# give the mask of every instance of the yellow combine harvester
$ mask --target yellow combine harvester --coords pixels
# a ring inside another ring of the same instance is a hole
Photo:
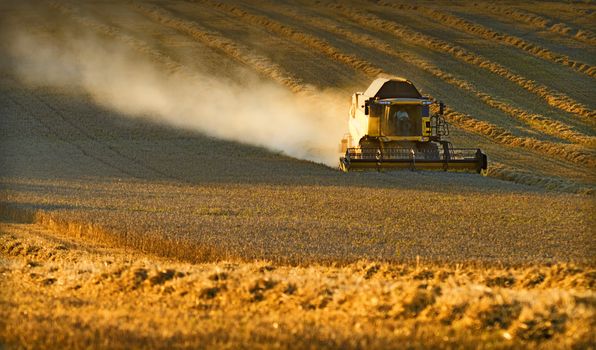
[[[341,146],[342,157],[340,157],[340,168],[345,171],[360,169],[417,169],[475,171],[479,173],[486,172],[487,166],[487,156],[479,149],[453,148],[451,142],[441,139],[449,134],[449,128],[443,116],[444,105],[440,103],[438,113],[430,115],[430,106],[433,102],[428,97],[423,97],[411,82],[402,78],[385,79],[380,77],[374,81],[364,93],[355,93],[352,97],[349,119],[349,133],[342,139]]]

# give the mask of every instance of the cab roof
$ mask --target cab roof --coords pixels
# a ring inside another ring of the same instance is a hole
[[[365,98],[376,97],[380,99],[397,98],[407,98],[420,99],[422,96],[413,84],[409,81],[400,77],[394,77],[390,78],[379,78],[375,79],[364,93]]]

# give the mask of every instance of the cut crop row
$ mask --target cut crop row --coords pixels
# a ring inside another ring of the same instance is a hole
[[[346,65],[365,74],[370,77],[376,77],[384,72],[382,69],[373,65],[368,62],[353,55],[344,53],[332,46],[323,40],[313,36],[296,30],[286,25],[271,20],[265,17],[251,14],[235,6],[212,1],[205,1],[199,0],[199,2],[203,2],[237,17],[247,23],[254,25],[258,25],[270,31],[295,41],[320,52],[335,61]]]
[[[278,65],[265,57],[254,54],[248,49],[212,30],[207,30],[198,23],[193,21],[186,20],[176,17],[168,11],[156,6],[145,5],[140,3],[135,3],[135,9],[141,13],[154,20],[186,34],[205,45],[223,52],[227,55],[252,68],[256,71],[289,88],[294,92],[306,92],[310,90],[301,80],[293,76]]]
[[[397,8],[401,10],[415,10],[417,14],[420,14],[433,20],[439,20],[441,24],[446,25],[457,30],[466,32],[489,40],[516,47],[534,56],[569,67],[576,71],[587,75],[591,77],[596,77],[596,68],[588,64],[572,59],[565,55],[557,53],[533,43],[531,43],[521,38],[508,34],[495,31],[480,24],[469,21],[449,13],[422,6],[397,4],[381,1],[380,4]]]
[[[585,152],[575,145],[562,144],[543,141],[532,138],[515,136],[504,129],[489,122],[481,121],[463,113],[449,109],[446,118],[452,123],[463,129],[483,135],[498,143],[512,146],[525,148],[551,155],[579,164],[592,166],[596,165],[590,154]],[[253,25],[259,25],[272,32],[303,44],[324,54],[335,60],[372,77],[376,77],[381,74],[390,75],[384,70],[363,59],[342,52],[324,40],[299,31],[284,24],[275,21],[263,16],[250,13],[236,6],[212,1],[205,0],[212,6],[217,8],[226,13],[234,15],[246,23]]]
[[[174,61],[170,58],[159,51],[154,49],[142,41],[122,32],[117,28],[109,26],[87,17],[82,16],[75,10],[60,4],[55,4],[54,6],[73,16],[76,21],[82,24],[90,27],[104,34],[122,41],[139,51],[148,55],[157,61],[163,64],[173,72],[178,72],[183,71],[187,74],[193,74],[186,67]],[[483,127],[472,127],[480,122],[459,112],[449,111],[448,116],[451,121],[464,129],[484,135],[499,143],[505,143],[509,144],[513,136],[509,134],[507,138],[500,137],[495,139],[495,133],[489,130],[495,129],[490,127],[486,129],[486,125],[493,126],[489,123],[481,122]],[[561,148],[549,143],[546,147],[536,147],[542,144],[541,141],[530,139],[536,142],[527,142],[528,140],[516,142],[516,145],[544,152],[548,152],[549,146],[555,147],[560,151],[556,154],[564,159],[582,162],[585,157],[578,155],[575,149],[568,156],[562,156],[560,149]],[[354,57],[343,54],[332,47],[328,46],[326,50],[322,51],[337,57],[352,57],[343,64],[356,63],[355,69],[359,67],[366,72],[383,72],[382,69],[373,66],[369,63]],[[294,36],[300,38],[310,38],[309,36],[293,31],[284,30],[283,33],[295,33]],[[319,39],[314,40],[307,40],[305,41],[317,45],[328,45],[327,43]],[[243,10],[237,9],[235,13],[243,13]],[[299,86],[298,90],[308,90]],[[294,81],[291,77],[286,81]],[[187,21],[186,25],[191,25]],[[466,124],[461,122],[466,120]]]
[[[372,14],[364,14],[360,11],[341,5],[328,5],[333,9],[360,25],[378,31],[386,32],[404,41],[431,49],[438,52],[449,54],[461,61],[486,70],[513,82],[528,91],[541,97],[551,106],[573,114],[587,122],[592,126],[596,125],[596,112],[566,95],[513,72],[501,65],[486,58],[458,46],[416,31],[402,24],[382,19]]]
[[[596,147],[596,140],[592,137],[577,131],[570,126],[562,122],[548,118],[538,114],[533,114],[497,99],[487,93],[480,90],[470,82],[452,75],[440,69],[421,57],[411,52],[398,49],[370,35],[354,32],[332,21],[320,17],[304,16],[292,11],[278,10],[285,15],[318,28],[344,37],[356,44],[365,46],[379,51],[413,65],[443,80],[448,83],[461,89],[472,93],[489,106],[498,109],[511,117],[522,121],[537,130],[556,137],[568,140],[572,142]]]
[[[508,6],[503,6],[492,3],[486,3],[482,2],[477,5],[495,14],[502,16],[504,15],[508,17],[527,24],[537,29],[541,30],[545,29],[554,33],[560,34],[592,45],[596,45],[596,35],[589,30],[585,29],[577,29],[567,24],[554,21],[538,15]]]

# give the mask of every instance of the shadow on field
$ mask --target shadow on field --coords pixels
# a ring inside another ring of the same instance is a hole
[[[73,91],[43,88],[29,89],[5,77],[0,89],[4,97],[0,104],[0,111],[5,116],[0,121],[0,130],[9,136],[0,139],[0,177],[8,178],[50,180],[86,180],[108,183],[116,181],[133,181],[196,185],[236,184],[240,185],[325,186],[417,189],[445,193],[518,191],[523,192],[535,192],[539,189],[483,177],[476,174],[412,171],[343,173],[336,169],[308,161],[295,159],[263,148],[212,138],[193,131],[178,129],[151,121],[150,118],[135,118],[104,109],[91,102],[89,96]],[[56,188],[30,187],[29,191],[52,191]],[[328,140],[334,144],[339,140]],[[7,83],[17,86],[7,87]]]

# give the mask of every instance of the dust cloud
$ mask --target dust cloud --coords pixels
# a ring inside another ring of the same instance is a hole
[[[9,50],[16,74],[26,83],[54,87],[75,87],[86,92],[100,105],[132,117],[147,118],[176,127],[194,130],[213,137],[258,146],[293,157],[333,166],[337,165],[338,143],[346,127],[347,96],[329,91],[308,94],[295,94],[282,86],[260,79],[251,71],[241,70],[223,77],[193,69],[186,66],[171,68],[121,43],[96,36],[83,35],[68,31],[58,36],[41,35],[21,30],[11,32]],[[202,57],[191,57],[195,67],[201,66]]]

